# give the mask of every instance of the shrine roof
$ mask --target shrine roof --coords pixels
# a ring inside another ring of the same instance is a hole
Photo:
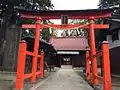
[[[69,50],[76,51],[83,51],[88,49],[86,49],[88,46],[88,42],[86,37],[54,37],[50,39],[49,43],[53,45],[52,46],[57,50],[60,51],[64,51],[68,50],[71,51]]]

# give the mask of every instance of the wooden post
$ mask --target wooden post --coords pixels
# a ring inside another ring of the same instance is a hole
[[[103,68],[103,80],[104,86],[104,90],[112,90],[111,79],[110,68],[110,64],[109,51],[109,43],[106,41],[105,40],[102,44],[102,50],[103,62],[102,60]]]
[[[97,63],[96,57],[93,56],[96,55],[96,50],[95,41],[94,28],[94,17],[91,17],[90,20],[90,28],[89,32],[90,42],[90,49],[91,55],[90,55],[92,63],[92,72],[93,80],[93,84],[98,85],[98,79],[95,77],[98,76]]]
[[[25,66],[26,54],[26,50],[27,46],[25,41],[21,41],[23,42],[20,42],[19,50],[18,57],[17,72],[16,77],[16,90],[22,90],[23,89],[24,81],[24,76]]]
[[[34,48],[34,56],[32,62],[32,75],[33,75],[31,79],[32,82],[36,82],[36,77],[37,73],[36,75],[37,70],[37,66],[38,54],[39,45],[40,37],[40,27],[41,19],[38,18],[36,22],[36,30],[35,35]]]
[[[44,76],[44,52],[41,52],[40,65],[40,78],[43,78]]]
[[[86,80],[90,80],[90,55],[89,51],[86,51]]]

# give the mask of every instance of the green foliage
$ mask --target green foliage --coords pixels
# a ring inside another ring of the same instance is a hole
[[[50,38],[52,35],[50,33],[48,28],[46,28],[42,30],[41,35],[42,39],[46,40],[48,42]]]
[[[100,8],[108,8],[115,5],[119,5],[120,4],[120,0],[100,0]]]
[[[120,0],[100,0],[100,3],[99,8],[106,8],[115,7],[115,5],[119,6],[119,8],[120,8]],[[102,41],[106,40],[106,34],[108,30],[97,30],[95,31],[96,41],[96,46],[98,47],[99,46],[98,43]],[[105,23],[105,20],[98,20],[97,23]],[[116,12],[113,13],[119,12],[120,9],[119,9],[117,9]]]
[[[16,6],[20,8],[29,9],[37,9],[38,11],[38,7],[40,11],[41,9],[44,10],[52,9],[53,5],[51,2],[51,0],[1,0],[0,3],[1,4],[5,7],[7,4],[7,7],[15,7]]]
[[[72,24],[82,24],[83,25],[88,23],[88,20],[84,19],[76,19],[74,20],[73,20],[69,23]],[[88,35],[88,31],[89,30],[85,29],[78,28],[79,34],[77,35],[82,36],[87,36]]]
[[[49,28],[44,28],[43,30],[42,28],[41,35],[42,39],[46,40],[48,42],[53,33],[51,34],[49,30]],[[48,20],[43,20],[43,24],[47,24],[51,22]]]
[[[77,19],[73,20],[69,23],[72,24],[87,24],[88,22],[88,20],[84,19]]]
[[[0,3],[2,3],[2,7],[6,8],[6,10],[7,10],[11,11],[9,9],[13,8],[12,9],[15,7],[16,9],[16,7],[21,9],[25,9],[29,10],[27,9],[32,10],[47,10],[52,9],[53,5],[51,2],[51,0],[4,0],[1,2]],[[47,41],[48,41],[51,35],[49,31],[49,29],[43,29],[41,32],[41,34],[42,38],[46,40]],[[21,23],[28,24],[35,24],[35,20],[31,19],[21,19]],[[35,33],[35,29],[29,29],[31,33],[32,31],[33,35]],[[45,20],[42,21],[44,22],[42,23],[47,24],[47,21]],[[7,7],[6,6],[7,4]]]
[[[40,8],[44,10],[47,10],[52,9],[53,5],[52,3],[51,5],[51,0],[34,0],[33,3],[35,6],[35,3],[38,3]]]

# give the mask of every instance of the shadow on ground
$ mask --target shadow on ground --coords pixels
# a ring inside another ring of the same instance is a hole
[[[120,78],[116,77],[112,77],[112,90],[120,90]],[[79,75],[85,80],[86,80],[85,75],[84,71],[83,73],[84,68],[74,68],[74,71]],[[103,82],[101,81],[99,81],[99,85],[98,86],[94,86],[89,82],[87,81],[89,85],[95,89],[96,90],[103,90]],[[100,72],[99,73],[100,75]]]
[[[0,90],[15,90],[15,83],[16,77],[16,73],[6,72],[4,72],[0,71]],[[41,79],[37,77],[37,79],[36,83],[32,84],[34,83],[30,83],[30,79],[26,79],[24,82],[24,89],[22,90],[29,90],[30,88],[35,86],[35,85],[43,80],[49,76],[53,73],[57,71],[57,69],[53,70],[51,72],[47,71],[45,71],[45,75],[43,79]]]

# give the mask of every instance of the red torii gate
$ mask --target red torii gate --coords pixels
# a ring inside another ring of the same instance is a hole
[[[90,55],[86,54],[87,59],[86,60],[87,70],[86,70],[89,75],[90,73],[90,68],[88,62],[88,55],[92,62],[92,83],[96,85],[98,84],[98,74],[97,65],[96,56],[95,58],[96,53],[95,42],[94,29],[105,29],[109,28],[109,25],[107,24],[95,24],[95,19],[105,18],[111,16],[112,9],[106,9],[102,10],[96,9],[92,9],[94,10],[59,10],[41,11],[35,11],[19,10],[20,14],[22,18],[32,19],[36,20],[36,24],[24,24],[23,23],[22,28],[36,28],[35,38],[34,47],[34,53],[26,51],[25,52],[26,48],[25,44],[20,44],[18,60],[18,65],[16,81],[16,88],[17,90],[21,90],[22,87],[23,89],[23,82],[25,78],[33,77],[31,79],[32,82],[35,82],[36,80],[36,75],[39,74],[40,74],[40,77],[43,77],[44,74],[43,73],[44,69],[43,71],[44,64],[43,66],[43,53],[42,55],[38,55],[38,51],[40,35],[40,32],[42,28],[50,28],[48,27],[59,29],[61,28],[65,29],[77,28],[77,27],[81,28],[85,28],[89,29],[90,45]],[[85,25],[78,24],[74,25],[57,25],[53,24],[47,25],[42,24],[42,20],[45,19],[61,19],[62,14],[63,15],[67,15],[69,19],[87,19],[89,20],[89,24]],[[32,73],[28,75],[24,76],[24,71],[23,68],[21,69],[22,66],[23,65],[26,63],[19,60],[24,59],[25,61],[26,54],[33,56],[32,69]],[[110,71],[109,66],[108,64],[109,62],[109,58],[103,58],[106,59],[106,61],[104,60],[105,67],[104,68],[107,73],[108,72],[109,75],[105,76],[106,73],[104,75],[103,79],[104,83],[104,90],[111,90],[111,84]],[[40,64],[40,68],[42,68],[43,69],[39,72],[36,71],[37,61],[38,58],[42,58],[41,60],[42,64]],[[21,72],[23,73],[22,75],[21,75],[20,71]],[[108,46],[104,44],[103,49],[105,45],[106,46]],[[105,53],[102,54],[105,56]],[[22,63],[23,64],[21,66],[20,64]],[[24,47],[24,51],[23,49],[22,47]],[[108,57],[110,56],[108,55],[107,55]],[[108,62],[108,63],[105,63],[106,62]],[[105,50],[104,48],[103,50]],[[108,47],[107,48],[108,50]]]

